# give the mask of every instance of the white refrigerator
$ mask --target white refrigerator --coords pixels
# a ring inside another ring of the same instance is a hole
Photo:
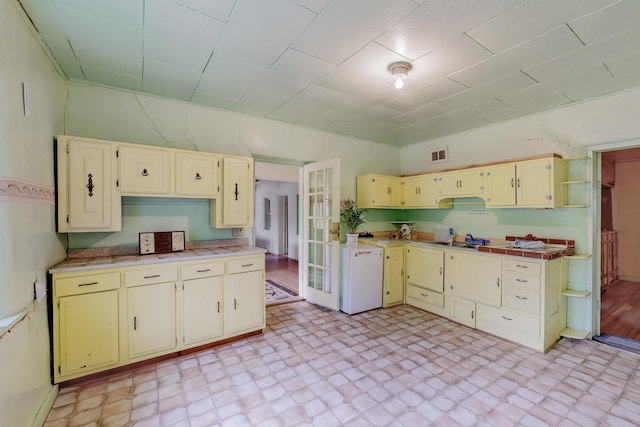
[[[354,314],[381,307],[382,303],[383,263],[383,249],[378,247],[363,245],[342,245],[341,252],[342,269],[341,273],[342,277],[340,291],[340,310],[348,314]]]

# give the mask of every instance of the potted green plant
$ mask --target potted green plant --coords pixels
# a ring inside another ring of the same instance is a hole
[[[358,233],[357,229],[361,225],[366,222],[366,221],[363,215],[364,210],[357,209],[355,201],[354,201],[349,198],[341,200],[340,209],[340,217],[347,227],[347,244],[353,244],[357,243]]]

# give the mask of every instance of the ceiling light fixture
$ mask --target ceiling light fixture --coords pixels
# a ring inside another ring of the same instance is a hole
[[[396,62],[389,65],[388,69],[391,74],[395,82],[395,87],[400,90],[404,85],[404,81],[412,67],[410,63],[404,62]]]

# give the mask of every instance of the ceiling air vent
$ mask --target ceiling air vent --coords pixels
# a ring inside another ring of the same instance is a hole
[[[432,163],[443,162],[447,160],[448,158],[448,149],[446,148],[441,148],[443,149],[438,149],[431,152],[431,161]]]

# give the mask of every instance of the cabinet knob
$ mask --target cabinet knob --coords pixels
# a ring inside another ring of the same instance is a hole
[[[197,180],[201,180],[201,175],[198,173],[196,173],[195,178]]]
[[[143,176],[148,176],[149,174],[146,168],[144,169],[143,170],[141,174]]]

